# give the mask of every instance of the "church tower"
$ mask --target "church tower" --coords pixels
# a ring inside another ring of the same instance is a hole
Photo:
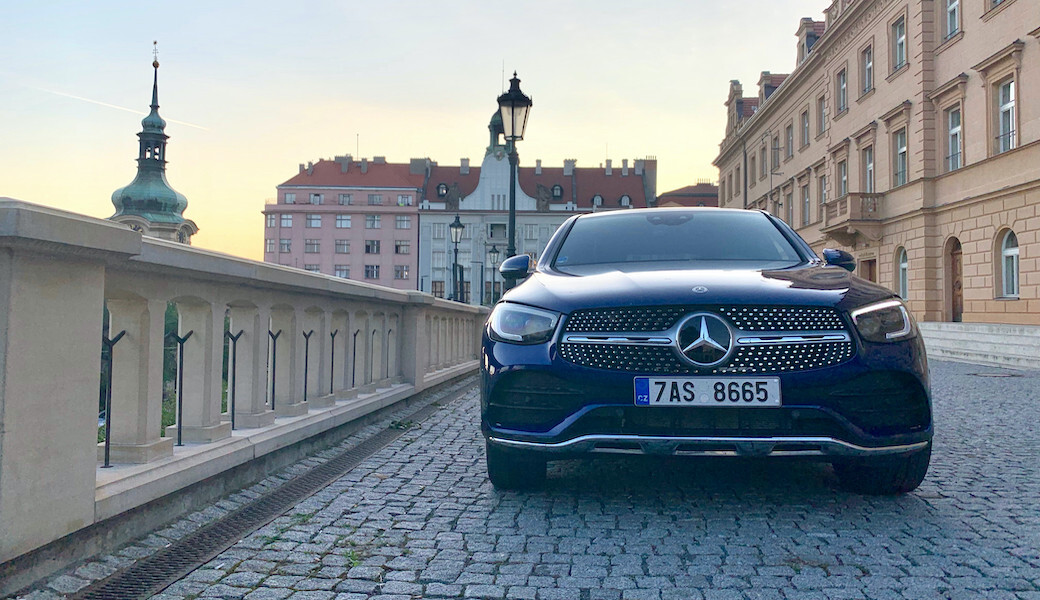
[[[194,222],[183,217],[183,213],[187,206],[187,197],[171,188],[166,178],[166,152],[168,136],[164,132],[166,123],[159,115],[157,80],[159,63],[156,58],[152,64],[154,71],[151,111],[142,121],[142,131],[138,134],[139,140],[138,172],[133,181],[128,185],[115,191],[110,198],[117,212],[108,219],[128,226],[146,235],[188,244],[198,228]]]

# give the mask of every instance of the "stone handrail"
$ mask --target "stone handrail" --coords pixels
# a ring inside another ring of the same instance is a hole
[[[477,368],[480,332],[488,310],[438,299],[420,292],[396,290],[239,258],[148,237],[110,222],[0,197],[0,353],[0,564],[80,529],[292,443]],[[179,336],[192,335],[184,342],[182,446],[175,447],[176,425],[162,432],[164,317],[169,302],[177,305]],[[111,469],[100,469],[97,433],[102,336],[126,332],[112,350]],[[228,413],[223,411],[225,335],[238,333],[234,372],[228,367],[227,385],[235,389],[235,433]],[[107,307],[108,330],[102,330]]]

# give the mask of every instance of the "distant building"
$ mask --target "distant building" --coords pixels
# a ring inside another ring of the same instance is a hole
[[[466,302],[488,304],[501,290],[501,278],[494,275],[489,253],[493,246],[504,260],[508,243],[509,165],[497,111],[489,124],[490,142],[481,166],[474,167],[464,158],[459,166],[441,166],[427,158],[413,159],[408,163],[389,163],[382,157],[357,160],[349,155],[300,166],[299,173],[279,186],[276,202],[265,206],[265,261],[402,289],[419,289],[447,299],[456,296],[451,274],[455,251],[447,227],[458,215],[465,228],[458,248]],[[519,167],[516,195],[516,249],[537,258],[558,226],[575,213],[654,206],[656,195],[656,158],[623,161],[618,168],[609,159],[601,168],[578,168],[575,160],[565,160],[563,167],[543,167],[539,159],[534,167]]]
[[[1040,31],[1036,1],[1007,0],[834,0],[826,10],[826,21],[800,20],[796,66],[790,75],[761,74],[758,95],[745,98],[739,81],[731,82],[726,102],[728,119],[718,158],[721,206],[765,209],[787,221],[819,252],[826,247],[844,248],[857,258],[857,274],[898,292],[920,320],[1040,325],[1040,237]]]
[[[700,182],[695,185],[688,186],[660,194],[657,199],[657,207],[696,207],[700,206],[713,207],[718,207],[719,191],[718,186],[709,182]]]
[[[194,222],[183,217],[183,213],[187,206],[187,200],[184,195],[172,189],[166,179],[166,150],[168,137],[164,131],[166,123],[159,115],[157,76],[159,64],[156,59],[153,63],[154,75],[151,111],[142,121],[142,131],[138,134],[139,140],[138,172],[134,180],[128,185],[115,191],[110,198],[117,211],[109,219],[127,226],[146,235],[189,244],[191,237],[199,230]]]

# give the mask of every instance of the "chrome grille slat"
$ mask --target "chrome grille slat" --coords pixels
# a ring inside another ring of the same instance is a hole
[[[585,333],[590,332],[609,333],[656,332],[668,330],[681,318],[688,313],[702,310],[716,312],[727,317],[736,328],[747,332],[770,331],[844,331],[847,327],[836,310],[829,307],[797,306],[750,306],[728,305],[705,306],[690,305],[686,306],[661,306],[594,309],[576,311],[569,316],[564,327],[564,333]]]

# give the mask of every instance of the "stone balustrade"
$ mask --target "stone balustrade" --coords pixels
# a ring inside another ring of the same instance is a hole
[[[0,564],[60,538],[269,453],[341,425],[439,383],[477,369],[479,334],[488,311],[411,291],[401,291],[243,259],[147,237],[111,222],[0,198],[0,353]],[[180,422],[162,430],[164,346],[177,342],[164,331],[168,303],[176,305],[179,339],[184,340]],[[111,468],[102,468],[104,445],[96,443],[103,338],[121,334],[111,351]],[[230,408],[234,396],[234,431]]]

